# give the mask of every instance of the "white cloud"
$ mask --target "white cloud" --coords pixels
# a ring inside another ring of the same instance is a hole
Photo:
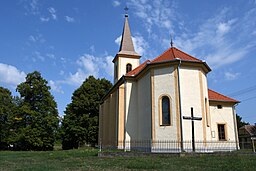
[[[225,78],[228,80],[232,80],[237,79],[240,74],[241,73],[237,73],[225,72]]]
[[[176,18],[176,16],[174,12],[174,8],[175,8],[174,4],[170,4],[170,1],[166,0],[153,0],[149,2],[146,0],[130,0],[128,4],[129,4],[129,6],[133,7],[135,11],[135,15],[136,15],[143,20],[143,23],[145,23],[146,29],[148,33],[151,33],[153,27],[162,28],[166,29],[172,32],[173,28],[172,23]]]
[[[39,0],[24,0],[23,2],[25,10],[26,10],[26,13],[24,14],[29,15],[27,14],[38,15],[39,13]]]
[[[20,83],[25,81],[26,74],[22,71],[20,71],[15,67],[11,65],[0,63],[0,82],[3,83],[13,86],[15,86],[19,84]]]
[[[51,18],[45,17],[40,17],[40,20],[43,22],[48,22],[50,19]]]
[[[228,18],[230,11],[232,11],[227,8],[223,8],[217,15],[210,18],[200,25],[198,32],[192,33],[188,31],[184,33],[179,37],[175,38],[174,42],[176,46],[185,51],[197,57],[201,58],[203,57],[212,68],[220,67],[240,60],[245,57],[252,47],[255,47],[255,42],[249,37],[244,36],[248,41],[241,47],[241,40],[234,38],[250,33],[254,30],[253,22],[251,22],[256,14],[256,11],[251,12],[249,18],[247,14],[241,14],[245,16],[241,18]]]
[[[75,19],[71,17],[67,16],[65,16],[65,20],[70,23],[75,22]]]
[[[122,37],[122,35],[121,35],[115,39],[115,43],[119,46],[120,46]]]
[[[113,6],[116,7],[121,5],[121,2],[117,0],[114,0],[112,3]]]
[[[75,74],[70,73],[68,79],[64,82],[72,85],[81,85],[82,83],[89,75],[85,74],[85,72],[81,69],[79,67]]]
[[[65,73],[62,69],[59,73],[61,76],[65,74]]]
[[[49,83],[50,86],[52,91],[55,92],[59,93],[64,94],[64,92],[61,87],[59,83],[57,81],[57,83],[52,80],[50,80]]]
[[[45,61],[45,57],[41,55],[41,53],[37,51],[36,50],[33,54],[32,60],[35,62],[38,60],[42,61],[43,63]]]
[[[146,41],[141,35],[138,34],[133,37],[132,35],[132,38],[135,50],[138,54],[142,56],[145,55],[146,51],[148,47],[148,43]],[[115,39],[115,43],[119,46],[120,46],[122,36],[121,35]]]
[[[56,56],[53,54],[49,53],[45,55],[51,59],[56,59]]]
[[[57,20],[57,17],[55,8],[51,7],[49,7],[48,10],[53,20]]]
[[[95,46],[93,45],[91,45],[89,49],[90,49],[91,53],[95,53]]]
[[[43,36],[42,34],[38,34],[38,35],[33,36],[35,35],[30,35],[29,37],[29,41],[33,42],[34,43],[44,43],[46,41]]]
[[[69,77],[63,82],[66,83],[74,85],[81,85],[84,80],[89,76],[92,75],[97,78],[100,77],[112,77],[113,75],[113,65],[112,61],[114,57],[113,56],[105,55],[101,57],[94,56],[89,54],[84,54],[83,56],[79,57],[79,58],[76,62],[79,67],[75,73],[74,74],[70,73],[69,72]]]

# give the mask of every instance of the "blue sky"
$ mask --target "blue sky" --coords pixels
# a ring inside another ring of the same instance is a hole
[[[256,0],[234,0],[230,1],[216,0],[212,1],[198,0],[193,1],[181,0],[87,0],[74,0],[70,1],[52,0],[17,0],[1,2],[0,13],[0,85],[9,89],[16,95],[15,89],[18,84],[24,81],[26,74],[36,70],[41,72],[42,76],[48,80],[53,95],[58,104],[59,114],[63,115],[66,106],[70,101],[73,91],[79,87],[88,75],[113,80],[113,71],[112,60],[118,51],[120,38],[124,21],[124,8],[127,3],[129,10],[129,20],[135,46],[137,52],[142,55],[141,62],[154,58],[160,54],[170,46],[170,34],[173,34],[174,46],[198,58],[206,61],[213,71],[208,74],[208,87],[214,90],[242,101],[237,107],[237,113],[241,115],[246,122],[256,123],[256,16]]]

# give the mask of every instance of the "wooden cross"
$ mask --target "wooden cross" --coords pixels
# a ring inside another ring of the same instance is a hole
[[[202,120],[202,118],[200,117],[194,117],[193,112],[193,107],[191,107],[191,117],[185,116],[183,116],[183,119],[190,120],[191,120],[192,128],[192,147],[194,153],[195,151],[195,145],[194,130],[194,120]]]

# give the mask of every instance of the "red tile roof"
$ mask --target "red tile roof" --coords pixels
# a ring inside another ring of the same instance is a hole
[[[137,74],[149,63],[154,63],[168,61],[175,60],[175,58],[178,58],[184,61],[191,61],[198,62],[202,62],[202,61],[180,50],[174,47],[171,47],[159,56],[156,58],[150,61],[151,60],[147,60],[136,68],[126,74],[126,76],[132,76]]]
[[[131,71],[126,74],[126,76],[131,76],[135,75],[141,71],[145,66],[146,68],[147,63],[150,63],[150,60],[146,60],[146,61]]]
[[[152,59],[152,63],[157,62],[161,62],[165,61],[174,60],[175,58],[179,58],[179,59],[187,61],[191,61],[202,62],[202,61],[182,51],[174,47],[171,47],[159,56],[153,60]]]
[[[210,89],[208,89],[208,92],[209,100],[216,101],[231,102],[238,103],[240,102],[236,100],[229,97],[225,96]]]

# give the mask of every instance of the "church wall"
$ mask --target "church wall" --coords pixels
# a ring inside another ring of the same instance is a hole
[[[137,140],[138,138],[138,129],[137,106],[138,101],[137,96],[137,86],[136,82],[128,81],[127,81],[124,86],[125,86],[125,141],[130,141]]]
[[[116,92],[115,92],[111,94],[110,95],[104,102],[100,107],[99,128],[99,144],[100,142],[103,146],[106,145],[115,145],[116,143],[116,127],[117,122],[116,117]]]
[[[103,110],[102,121],[102,127],[103,131],[102,129],[103,134],[102,139],[102,145],[108,145],[108,126],[107,128],[108,122],[108,116],[109,112],[108,114],[109,99],[106,99],[102,105]]]
[[[220,104],[222,105],[222,109],[218,109],[217,105],[220,103],[211,103],[210,106],[211,121],[212,132],[212,136],[213,134],[216,136],[212,137],[212,140],[217,141],[218,141],[218,129],[217,125],[220,124],[225,124],[225,126],[226,140],[231,141],[235,141],[235,136],[233,112],[233,106],[231,105]]]
[[[110,98],[109,107],[109,115],[108,120],[109,120],[108,124],[109,136],[108,136],[110,144],[113,145],[117,144],[116,143],[116,139],[117,141],[116,136],[116,92],[116,91],[112,93],[114,94],[111,94],[109,98]]]
[[[203,75],[200,74],[201,70],[196,68],[181,67],[180,70],[180,84],[181,100],[182,116],[191,116],[191,107],[193,107],[194,115],[196,117],[202,117],[202,121],[194,121],[195,129],[195,141],[201,141],[205,140],[205,136],[206,130],[205,125],[205,118],[203,115],[205,114],[204,103],[204,97],[206,96],[206,92],[207,88],[203,83]],[[182,122],[183,128],[183,139],[184,141],[193,139],[192,138],[192,133],[191,128],[192,130],[191,120],[184,120],[184,118]]]
[[[138,111],[137,115],[138,127],[138,140],[150,140],[152,135],[150,134],[152,134],[151,129],[152,131],[151,124],[151,95],[150,72],[149,72],[137,81],[138,95],[137,93],[138,105]]]
[[[175,92],[175,87],[176,85],[175,80],[174,67],[169,66],[171,67],[159,68],[155,68],[154,71],[154,108],[155,108],[154,112],[155,122],[154,121],[155,129],[155,139],[153,139],[157,141],[166,140],[176,140],[178,139],[177,122],[176,99]],[[170,111],[171,115],[171,125],[169,126],[161,126],[160,120],[161,114],[159,103],[159,101],[163,95],[170,97],[171,105]]]

